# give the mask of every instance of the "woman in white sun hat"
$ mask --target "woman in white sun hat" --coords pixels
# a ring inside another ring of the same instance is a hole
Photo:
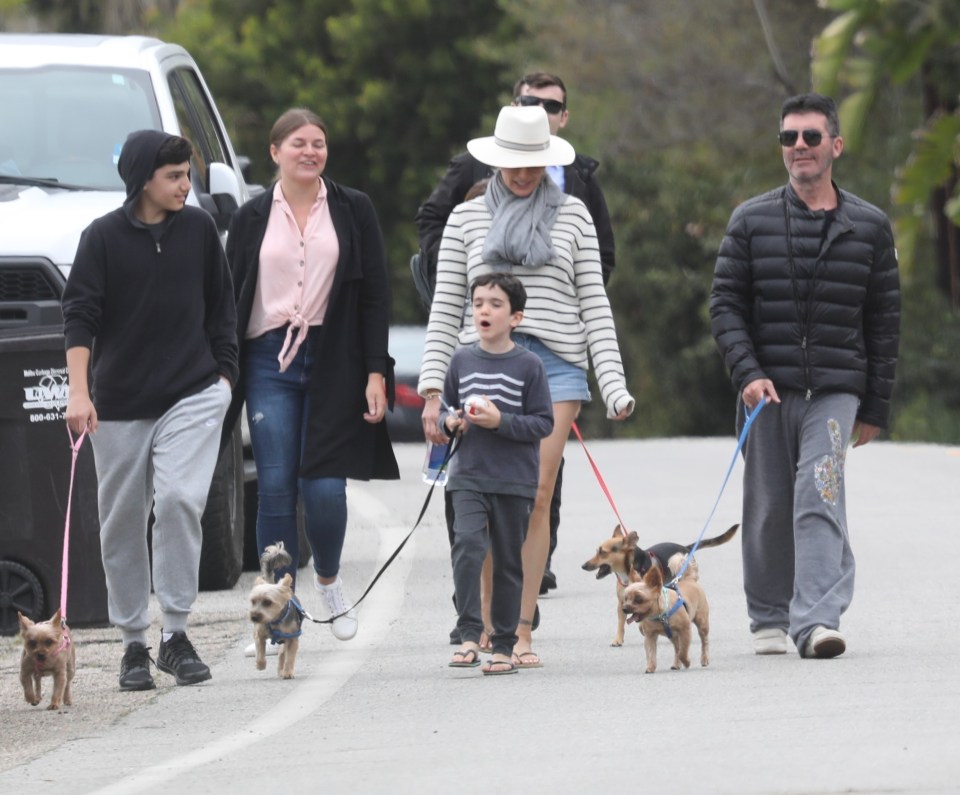
[[[588,351],[609,419],[625,420],[636,404],[627,389],[612,314],[603,283],[596,232],[590,215],[582,201],[561,191],[546,174],[546,166],[570,164],[576,156],[572,145],[550,133],[547,114],[540,106],[502,107],[492,136],[469,140],[467,150],[483,163],[498,169],[483,195],[455,207],[446,225],[439,253],[436,289],[430,315],[418,389],[426,401],[422,419],[426,438],[437,444],[448,441],[437,423],[445,374],[454,348],[477,340],[467,288],[476,277],[494,270],[508,270],[520,279],[528,293],[524,318],[514,334],[515,342],[539,355],[547,372],[554,412],[554,432],[541,442],[539,487],[523,550],[524,586],[513,664],[519,667],[541,667],[540,657],[533,652],[531,634],[539,589],[548,554],[550,501],[565,443],[582,402],[590,399],[587,383]]]

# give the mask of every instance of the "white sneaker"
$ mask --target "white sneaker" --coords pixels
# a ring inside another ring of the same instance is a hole
[[[787,643],[786,634],[782,629],[776,628],[767,628],[758,630],[752,633],[754,650],[755,654],[760,655],[785,654],[787,651]]]
[[[268,640],[265,646],[265,652],[266,656],[278,656],[281,646],[281,645],[272,640]],[[252,643],[245,648],[244,655],[246,657],[256,657],[256,647],[255,643]]]
[[[354,612],[352,603],[345,599],[342,589],[342,581],[339,576],[333,584],[325,585],[320,582],[319,576],[315,574],[314,579],[315,588],[324,595],[331,616],[340,616],[330,625],[333,635],[339,640],[350,640],[355,636],[358,628],[358,621]]]
[[[844,653],[846,646],[844,636],[838,631],[829,629],[823,626],[816,626],[806,641],[804,649],[804,657],[826,659],[837,657]]]

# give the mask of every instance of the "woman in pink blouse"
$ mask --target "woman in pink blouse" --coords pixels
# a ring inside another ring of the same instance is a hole
[[[357,632],[357,619],[338,576],[347,523],[346,479],[395,479],[400,476],[383,419],[393,395],[393,362],[388,353],[389,288],[383,242],[376,214],[368,196],[322,177],[328,156],[326,127],[320,118],[308,109],[291,109],[280,116],[270,134],[270,155],[279,168],[276,184],[243,206],[234,216],[228,236],[227,253],[233,275],[241,350],[239,379],[225,427],[232,428],[245,400],[258,478],[257,539],[259,550],[281,540],[294,559],[289,571],[296,578],[298,557],[297,500],[302,498],[307,538],[313,555],[314,581],[333,615],[346,613],[331,624],[334,636],[347,641]]]

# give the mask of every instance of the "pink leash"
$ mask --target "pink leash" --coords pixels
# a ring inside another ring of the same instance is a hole
[[[581,444],[602,490],[613,510],[619,522],[623,532],[627,534],[627,528],[619,512],[611,494],[602,476],[598,467],[586,446],[583,438],[576,423],[574,421],[571,426],[574,433]]]
[[[61,621],[66,625],[69,560],[69,543],[71,510],[72,498],[78,455],[87,432],[86,428],[75,441],[69,426],[67,427],[72,453],[72,459],[65,524],[62,563],[60,610],[61,612]]]

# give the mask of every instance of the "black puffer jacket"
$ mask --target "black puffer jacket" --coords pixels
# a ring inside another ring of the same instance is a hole
[[[833,221],[823,239],[824,211],[811,211],[788,185],[744,202],[733,212],[717,258],[710,304],[712,331],[738,393],[752,380],[770,378],[778,390],[796,390],[812,394],[831,392],[856,393],[861,399],[857,419],[879,427],[887,427],[899,341],[900,295],[896,253],[890,223],[882,211],[854,195],[837,189],[838,204]]]

